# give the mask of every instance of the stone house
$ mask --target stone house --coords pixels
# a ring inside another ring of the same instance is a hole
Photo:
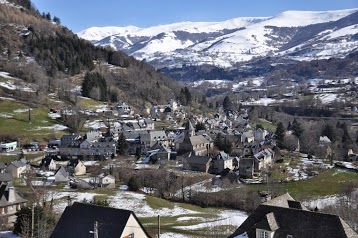
[[[185,170],[189,170],[207,173],[209,172],[211,165],[211,163],[212,159],[208,156],[189,156],[191,157],[184,158],[183,161],[183,167]]]
[[[21,197],[15,190],[15,188],[9,183],[0,183],[0,218],[5,218],[7,223],[9,224],[15,222],[16,218],[15,213],[19,210],[24,206],[26,205],[26,200]]]

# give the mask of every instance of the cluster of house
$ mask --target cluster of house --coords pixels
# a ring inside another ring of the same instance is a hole
[[[226,128],[224,130],[217,130],[217,134],[206,134],[200,135],[200,132],[195,134],[195,130],[190,120],[188,120],[184,135],[183,142],[179,147],[179,151],[183,150],[189,153],[182,156],[184,169],[216,174],[219,174],[226,170],[235,171],[238,176],[242,178],[252,178],[260,175],[261,172],[271,166],[276,161],[282,158],[278,149],[272,141],[268,139],[269,134],[266,130],[260,129],[252,129],[246,125],[247,128],[241,132]],[[231,143],[235,145],[233,150],[237,156],[231,156],[223,151],[214,152],[210,149],[213,148],[213,141],[212,137],[219,137],[217,136],[230,140]]]
[[[16,191],[13,185],[12,186],[14,179],[29,177],[36,173],[37,177],[33,177],[30,182],[32,186],[43,186],[54,182],[57,183],[69,184],[73,187],[84,189],[92,189],[96,187],[100,187],[115,188],[115,177],[107,173],[102,173],[89,179],[82,179],[77,176],[86,175],[86,167],[84,163],[78,159],[70,159],[66,164],[66,166],[58,165],[59,161],[56,161],[57,156],[46,156],[41,161],[40,166],[32,165],[24,158],[8,163],[0,162],[0,218],[4,218],[5,223],[10,224],[16,220],[15,213],[26,205],[26,200],[21,197]],[[46,178],[44,178],[44,173],[46,173]]]
[[[216,113],[212,118],[197,117],[188,119],[183,127],[155,129],[153,120],[146,118],[109,122],[104,135],[102,130],[94,130],[87,133],[84,136],[72,134],[63,136],[59,143],[59,155],[63,157],[90,158],[112,158],[116,155],[118,135],[123,133],[128,145],[128,154],[141,156],[145,155],[141,163],[164,163],[169,160],[173,160],[177,159],[183,161],[183,169],[201,172],[219,174],[226,169],[237,171],[240,177],[245,178],[252,178],[260,174],[262,170],[266,169],[274,162],[281,157],[279,151],[275,146],[270,134],[267,130],[261,129],[252,129],[247,120],[247,111],[228,111],[220,113]],[[213,153],[214,141],[218,136],[222,138],[227,139],[234,145],[233,151],[236,156],[230,156],[223,151]],[[201,122],[207,129],[196,131],[194,125]]]
[[[0,162],[0,220],[6,223],[10,223],[14,222],[16,218],[15,213],[22,207],[26,205],[26,200],[19,195],[12,184],[13,177],[20,176],[27,168],[26,164],[24,160],[20,160],[18,161],[13,161],[8,166],[5,162]]]

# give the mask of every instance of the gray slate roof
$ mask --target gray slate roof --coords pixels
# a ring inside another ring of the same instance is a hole
[[[11,202],[9,202],[9,188],[13,186],[12,185],[8,183],[9,184],[4,183],[2,184],[0,183],[1,184],[0,189],[0,207],[5,207],[13,204],[17,204],[26,202],[26,200],[21,197],[14,190],[15,200]]]
[[[5,173],[0,173],[0,185],[1,183],[2,182],[11,182],[13,179],[12,175],[10,173],[4,172]]]
[[[331,238],[358,237],[358,235],[350,228],[347,225],[339,216],[308,211],[304,210],[280,207],[264,205],[260,205],[230,237],[234,237],[247,231],[249,238],[256,237],[256,228],[268,230],[276,229],[274,237],[287,237],[287,235],[291,235],[295,238],[325,238],[329,237]],[[274,214],[274,222],[278,224],[269,225],[273,218],[270,214]]]
[[[116,238],[121,236],[131,214],[136,219],[139,224],[139,228],[143,229],[147,236],[150,237],[146,232],[140,222],[132,211],[128,210],[84,204],[75,202],[72,206],[67,206],[53,232],[49,238],[68,238],[93,237],[93,234],[88,233],[93,230],[95,220],[98,222],[98,237],[112,238]]]
[[[287,235],[291,235],[295,238],[343,238],[347,237],[352,238],[358,238],[358,234],[351,229],[346,222],[336,215],[327,214],[309,211],[300,202],[296,201],[287,193],[263,204],[256,208],[255,210],[230,237],[235,237],[246,232],[249,238],[253,238],[256,237],[256,229],[261,229],[269,231],[275,231],[274,238],[279,237],[287,237]]]
[[[208,156],[190,156],[192,157],[187,158],[187,163],[194,164],[202,164],[204,165],[208,163],[209,161],[210,163],[211,158]]]
[[[197,145],[206,144],[210,142],[204,137],[199,135],[200,136],[193,136],[189,138],[192,145],[193,146]]]

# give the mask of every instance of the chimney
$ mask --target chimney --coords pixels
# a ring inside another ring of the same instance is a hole
[[[15,190],[13,186],[11,184],[8,188],[8,200],[9,204],[11,202],[15,202],[16,198],[15,197]]]

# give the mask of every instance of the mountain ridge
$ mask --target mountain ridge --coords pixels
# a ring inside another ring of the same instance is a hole
[[[285,53],[281,51],[281,47],[290,43],[291,39],[300,39],[295,34],[301,29],[314,29],[320,24],[330,24],[333,28],[331,33],[350,25],[340,25],[336,27],[333,23],[358,12],[358,8],[333,11],[286,11],[271,17],[256,17],[235,18],[219,22],[181,22],[144,28],[129,26],[132,28],[120,27],[89,28],[76,34],[80,37],[89,40],[96,45],[109,46],[117,50],[121,50],[140,60],[144,60],[157,68],[170,67],[179,67],[184,64],[194,65],[209,64],[224,67],[231,67],[239,62],[246,62],[254,58]],[[357,41],[348,38],[356,34],[354,29],[341,37],[343,40],[353,44],[348,53],[356,50]],[[297,41],[294,46],[303,46],[315,40],[311,37],[305,41]],[[358,24],[358,20],[353,18],[351,25]],[[323,58],[331,57],[331,54],[319,56],[315,55]],[[317,51],[316,47],[310,51]],[[108,31],[106,35],[104,31]]]

